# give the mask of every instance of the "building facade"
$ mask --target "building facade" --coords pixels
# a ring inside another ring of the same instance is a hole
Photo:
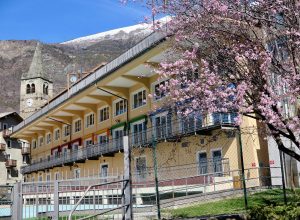
[[[42,50],[41,44],[38,42],[36,47],[32,61],[30,66],[29,71],[23,74],[21,79],[20,98],[20,114],[24,119],[28,117],[38,110],[43,106],[52,98],[53,94],[53,84],[47,75],[43,65]]]
[[[14,127],[12,137],[26,139],[31,145],[31,164],[22,168],[25,180],[34,182],[67,179],[74,179],[90,178],[94,176],[105,178],[111,176],[122,176],[124,167],[123,150],[123,136],[129,127],[129,133],[130,145],[132,149],[132,169],[134,182],[145,182],[153,178],[151,170],[154,165],[152,150],[155,143],[157,151],[157,163],[161,178],[167,178],[172,167],[177,169],[174,175],[178,177],[187,175],[196,176],[211,173],[215,181],[231,180],[240,175],[241,163],[240,151],[242,142],[245,166],[250,168],[247,173],[249,179],[255,179],[250,184],[261,185],[259,166],[266,166],[269,162],[267,145],[265,140],[258,135],[259,125],[257,121],[249,118],[245,118],[241,127],[253,131],[243,133],[239,135],[234,124],[235,113],[213,113],[206,115],[194,113],[187,116],[180,115],[177,111],[168,107],[168,96],[159,90],[160,86],[164,84],[167,79],[161,79],[151,66],[156,66],[164,58],[169,42],[159,33],[154,33],[126,52],[105,66],[76,83],[67,91],[58,96],[27,120]],[[154,98],[149,98],[150,93]]]
[[[19,141],[15,138],[11,138],[10,136],[12,129],[12,127],[20,123],[23,119],[15,112],[8,112],[4,113],[0,113],[0,171],[0,185],[11,184],[15,183],[17,181],[21,181],[23,178],[19,168],[28,162],[26,155],[23,161],[22,146],[27,147],[23,143]]]

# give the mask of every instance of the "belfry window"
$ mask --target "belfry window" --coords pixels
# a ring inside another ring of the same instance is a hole
[[[31,92],[31,88],[30,84],[27,84],[26,87],[26,94],[30,94]]]
[[[47,95],[48,95],[48,84],[45,83],[43,86],[43,93]]]
[[[35,84],[31,84],[31,93],[35,93]]]

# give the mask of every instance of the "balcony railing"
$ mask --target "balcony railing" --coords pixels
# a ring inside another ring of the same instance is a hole
[[[30,154],[30,147],[22,147],[21,151],[22,155]]]
[[[185,136],[196,133],[209,132],[212,130],[224,127],[235,127],[234,120],[235,114],[225,113],[219,113],[217,114],[213,114],[208,117],[201,119],[196,117],[187,119],[188,118],[182,118],[170,121],[166,120],[165,123],[144,129],[139,132],[130,131],[129,140],[131,146],[142,146],[151,145],[153,141],[159,142],[160,141],[171,141],[174,139],[178,140],[181,136]],[[88,159],[100,157],[100,156],[114,153],[123,150],[123,137],[109,139],[107,142],[88,146],[77,150],[68,150],[68,152],[58,153],[59,154],[43,158],[38,162],[25,166],[21,168],[21,173],[28,173],[36,171],[69,164],[76,162],[83,162]]]
[[[17,163],[17,160],[11,159],[7,159],[5,163],[5,166],[8,168],[12,167],[16,167]]]
[[[6,144],[0,143],[0,151],[5,151],[6,149]]]

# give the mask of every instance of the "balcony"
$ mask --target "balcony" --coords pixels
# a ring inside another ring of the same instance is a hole
[[[21,152],[22,155],[25,155],[30,154],[30,147],[22,147]]]
[[[168,141],[180,141],[181,137],[197,133],[198,134],[205,134],[210,135],[213,130],[225,128],[234,128],[234,120],[235,114],[228,113],[224,114],[219,113],[217,114],[213,114],[204,119],[195,117],[183,118],[170,121],[167,120],[155,126],[145,129],[139,132],[130,131],[129,140],[131,146],[150,146],[153,142]],[[21,167],[21,173],[24,174],[60,166],[71,165],[74,163],[83,163],[89,159],[97,159],[101,156],[111,156],[115,153],[123,150],[123,136],[118,138],[111,138],[106,142],[88,146],[80,149],[54,155],[44,158],[38,162],[25,166]]]
[[[7,159],[5,163],[5,166],[8,168],[16,167],[17,163],[17,160],[11,159]]]
[[[10,129],[7,129],[3,130],[2,134],[3,132],[3,137],[5,138],[10,136],[12,134],[12,130]]]
[[[0,151],[5,151],[6,149],[6,144],[0,143]]]

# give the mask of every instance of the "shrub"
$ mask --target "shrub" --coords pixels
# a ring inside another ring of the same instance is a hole
[[[256,206],[251,208],[248,212],[248,218],[252,220],[295,220],[300,219],[300,207],[296,205],[283,205],[277,206],[272,205],[268,206]]]

